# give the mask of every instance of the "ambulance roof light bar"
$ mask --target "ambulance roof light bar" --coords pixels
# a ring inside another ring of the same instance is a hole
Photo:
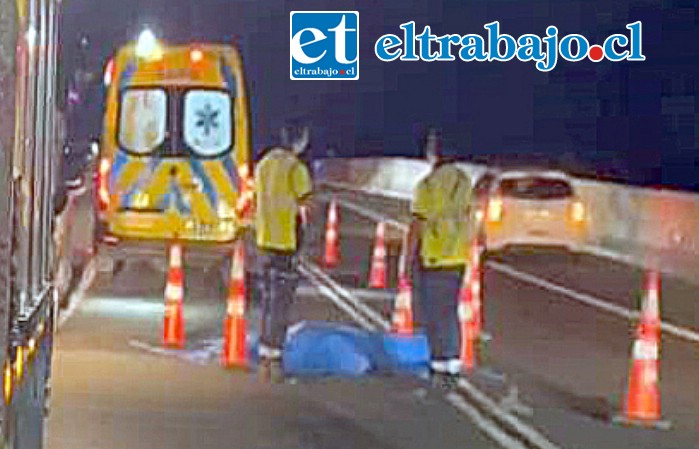
[[[136,54],[139,58],[150,59],[158,59],[161,55],[162,51],[159,43],[155,35],[151,29],[145,28],[140,34],[136,46]]]

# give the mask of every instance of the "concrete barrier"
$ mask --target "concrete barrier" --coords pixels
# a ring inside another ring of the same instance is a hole
[[[414,188],[418,181],[429,172],[429,166],[424,160],[403,158],[356,158],[352,159],[322,159],[314,162],[314,173],[315,179],[325,184],[352,189],[357,189],[370,193],[401,199],[410,199]],[[460,163],[459,167],[469,175],[474,183],[487,167],[473,164]]]
[[[695,194],[643,188],[574,178],[575,187],[589,214],[590,225],[587,240],[587,250],[593,253],[643,267],[660,266],[662,270],[699,284],[696,274],[699,270],[699,195]],[[418,159],[396,158],[320,159],[314,163],[315,176],[320,183],[400,199],[410,200],[414,186],[429,170],[427,163]],[[458,164],[475,181],[487,167],[471,164]]]

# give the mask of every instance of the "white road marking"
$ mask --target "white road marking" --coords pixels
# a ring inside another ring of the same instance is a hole
[[[379,290],[359,288],[350,288],[346,290],[352,295],[365,301],[380,302],[391,302],[395,299],[396,293],[388,290]],[[297,295],[302,296],[313,296],[318,294],[318,289],[313,285],[300,285],[296,291]]]
[[[383,290],[363,289],[349,289],[348,291],[353,295],[365,301],[388,302],[394,301],[397,293],[395,292]]]
[[[485,416],[475,408],[468,403],[461,395],[452,392],[446,395],[446,400],[454,407],[465,415],[490,438],[503,448],[512,449],[528,449],[523,443],[501,430],[495,422]]]
[[[640,312],[616,305],[610,302],[554,283],[533,275],[518,270],[508,265],[490,261],[487,265],[502,273],[514,278],[560,294],[564,296],[629,320],[638,318]],[[350,210],[367,218],[377,221],[384,221],[402,229],[407,229],[406,225],[391,219],[378,212],[366,208],[343,200],[337,200],[338,204]],[[695,343],[699,343],[699,332],[662,320],[661,329],[668,334]],[[585,247],[584,249],[591,254],[623,262],[627,262],[628,257],[610,251],[595,247]]]
[[[350,317],[367,330],[376,330],[376,326],[358,312],[354,307],[328,287],[320,282],[320,280],[305,265],[301,264],[299,267],[300,272],[308,279],[321,294],[331,300],[338,308],[347,313]]]
[[[477,402],[496,418],[506,423],[514,429],[521,435],[526,438],[540,449],[560,449],[560,447],[553,443],[545,436],[535,429],[522,421],[512,414],[506,412],[500,407],[489,397],[478,389],[465,378],[460,378],[458,385],[459,389],[464,391],[476,402]]]
[[[560,294],[584,304],[597,308],[626,319],[638,319],[641,314],[637,311],[625,308],[587,294],[579,292],[516,269],[508,265],[490,261],[488,265],[500,273],[505,274],[511,277],[534,285]],[[693,331],[689,329],[664,321],[661,321],[661,329],[666,333],[695,343],[699,343],[699,333]]]
[[[301,263],[300,270],[320,292],[353,318],[358,323],[367,330],[375,330],[375,326],[358,312],[370,310],[373,319],[382,324],[386,331],[390,328],[390,322],[382,317],[332,279],[318,267],[309,263]],[[464,379],[459,384],[459,388],[466,391],[474,401],[478,402],[489,412],[513,428],[519,434],[542,449],[561,449],[536,430],[521,421],[509,412],[500,407],[484,393],[480,392],[477,388]],[[464,413],[471,422],[504,449],[527,449],[526,445],[506,432],[494,421],[485,416],[458,394],[453,392],[446,395],[445,399],[460,412]],[[332,288],[327,287],[323,282],[330,284]],[[338,293],[338,289],[342,297]]]
[[[350,304],[385,331],[389,330],[391,327],[391,323],[385,319],[380,314],[360,300],[346,289],[336,282],[329,276],[321,270],[318,266],[311,263],[303,263],[304,267],[329,286],[340,296],[347,300]]]

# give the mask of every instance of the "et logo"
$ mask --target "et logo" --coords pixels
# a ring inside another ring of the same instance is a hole
[[[290,80],[357,80],[359,76],[359,16],[357,11],[292,11],[290,15]]]

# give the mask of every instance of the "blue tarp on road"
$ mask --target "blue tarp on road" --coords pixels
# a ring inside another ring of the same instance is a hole
[[[283,357],[284,370],[287,375],[296,376],[324,376],[357,377],[382,373],[406,373],[421,374],[427,369],[429,361],[429,352],[426,339],[420,335],[412,337],[397,336],[365,331],[342,323],[313,321],[300,323],[289,330]]]

